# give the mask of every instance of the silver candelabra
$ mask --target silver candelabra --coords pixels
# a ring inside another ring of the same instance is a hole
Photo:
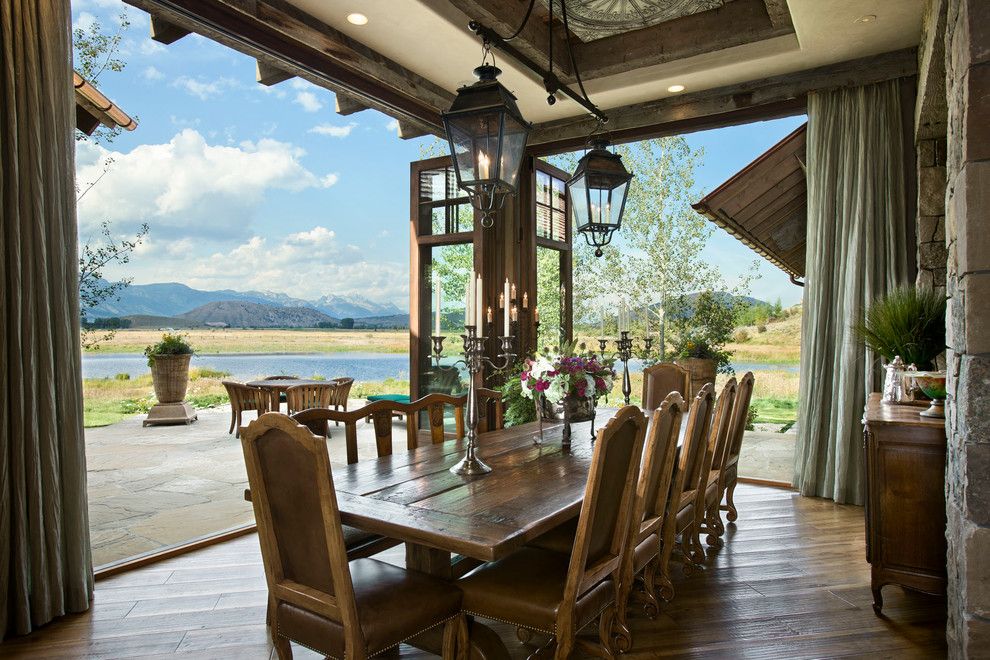
[[[451,366],[463,364],[469,372],[469,381],[466,407],[467,447],[465,455],[457,464],[450,468],[451,473],[470,476],[488,474],[492,469],[477,456],[479,409],[476,381],[487,365],[498,371],[508,368],[516,356],[512,351],[513,335],[494,337],[499,341],[501,352],[498,357],[502,364],[498,364],[485,355],[485,345],[490,338],[478,334],[478,327],[469,324],[465,329],[465,334],[461,335],[463,342],[463,358],[454,362]],[[433,357],[436,366],[440,366],[445,336],[432,335]]]
[[[634,355],[635,339],[631,337],[629,331],[622,330],[619,339],[615,340],[616,352],[610,356],[623,362],[623,376],[622,391],[625,405],[629,405],[631,393],[631,378],[629,368],[629,362]],[[645,360],[650,356],[653,338],[648,336],[643,339],[644,350],[639,353],[638,357]],[[603,337],[599,341],[600,355],[603,361],[607,358],[606,351],[608,339]]]

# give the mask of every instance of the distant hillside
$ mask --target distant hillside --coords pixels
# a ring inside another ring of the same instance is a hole
[[[144,316],[175,317],[195,308],[214,302],[233,301],[288,307],[306,307],[335,318],[351,317],[355,319],[399,314],[403,311],[392,303],[381,303],[359,296],[349,295],[345,296],[329,294],[313,301],[291,297],[283,293],[251,291],[217,290],[213,291],[199,290],[180,283],[156,283],[152,284],[132,284],[121,291],[118,300],[109,301],[88,311],[89,317],[113,317]]]
[[[315,328],[321,323],[340,323],[337,319],[309,307],[289,307],[238,301],[219,301],[206,304],[178,316],[202,325],[211,324],[225,324],[230,327],[273,328]]]
[[[123,318],[131,322],[130,327],[136,329],[159,328],[174,328],[172,329],[201,327],[203,324],[195,320],[179,317],[154,316],[150,315],[129,315]]]
[[[409,327],[409,314],[403,313],[388,316],[368,317],[357,319],[355,323],[355,327],[375,328],[392,328],[405,329]]]

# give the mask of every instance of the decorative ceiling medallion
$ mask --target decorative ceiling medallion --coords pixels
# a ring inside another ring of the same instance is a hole
[[[570,30],[584,41],[590,41],[655,25],[689,15],[722,7],[727,0],[566,0]],[[555,4],[554,11],[556,16],[560,15],[560,0],[552,0]],[[542,0],[548,7],[551,0]]]

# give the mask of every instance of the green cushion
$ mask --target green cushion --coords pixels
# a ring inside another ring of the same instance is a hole
[[[367,397],[368,402],[373,402],[383,400],[404,403],[410,403],[410,398],[408,395],[396,394],[383,394],[381,395],[372,395]]]

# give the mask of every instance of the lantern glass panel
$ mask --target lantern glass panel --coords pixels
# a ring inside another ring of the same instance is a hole
[[[588,192],[585,178],[583,176],[576,179],[572,179],[567,187],[569,198],[569,205],[571,216],[573,223],[580,232],[589,223],[589,201]]]
[[[451,143],[451,148],[455,158],[458,178],[462,187],[474,188],[480,182],[486,182],[498,175],[495,170],[497,166],[501,112],[490,112],[474,113],[447,117],[448,133]]]
[[[504,116],[504,129],[502,141],[501,164],[499,173],[502,183],[512,189],[516,190],[522,158],[525,151],[529,130],[529,126],[521,122],[506,112]]]

